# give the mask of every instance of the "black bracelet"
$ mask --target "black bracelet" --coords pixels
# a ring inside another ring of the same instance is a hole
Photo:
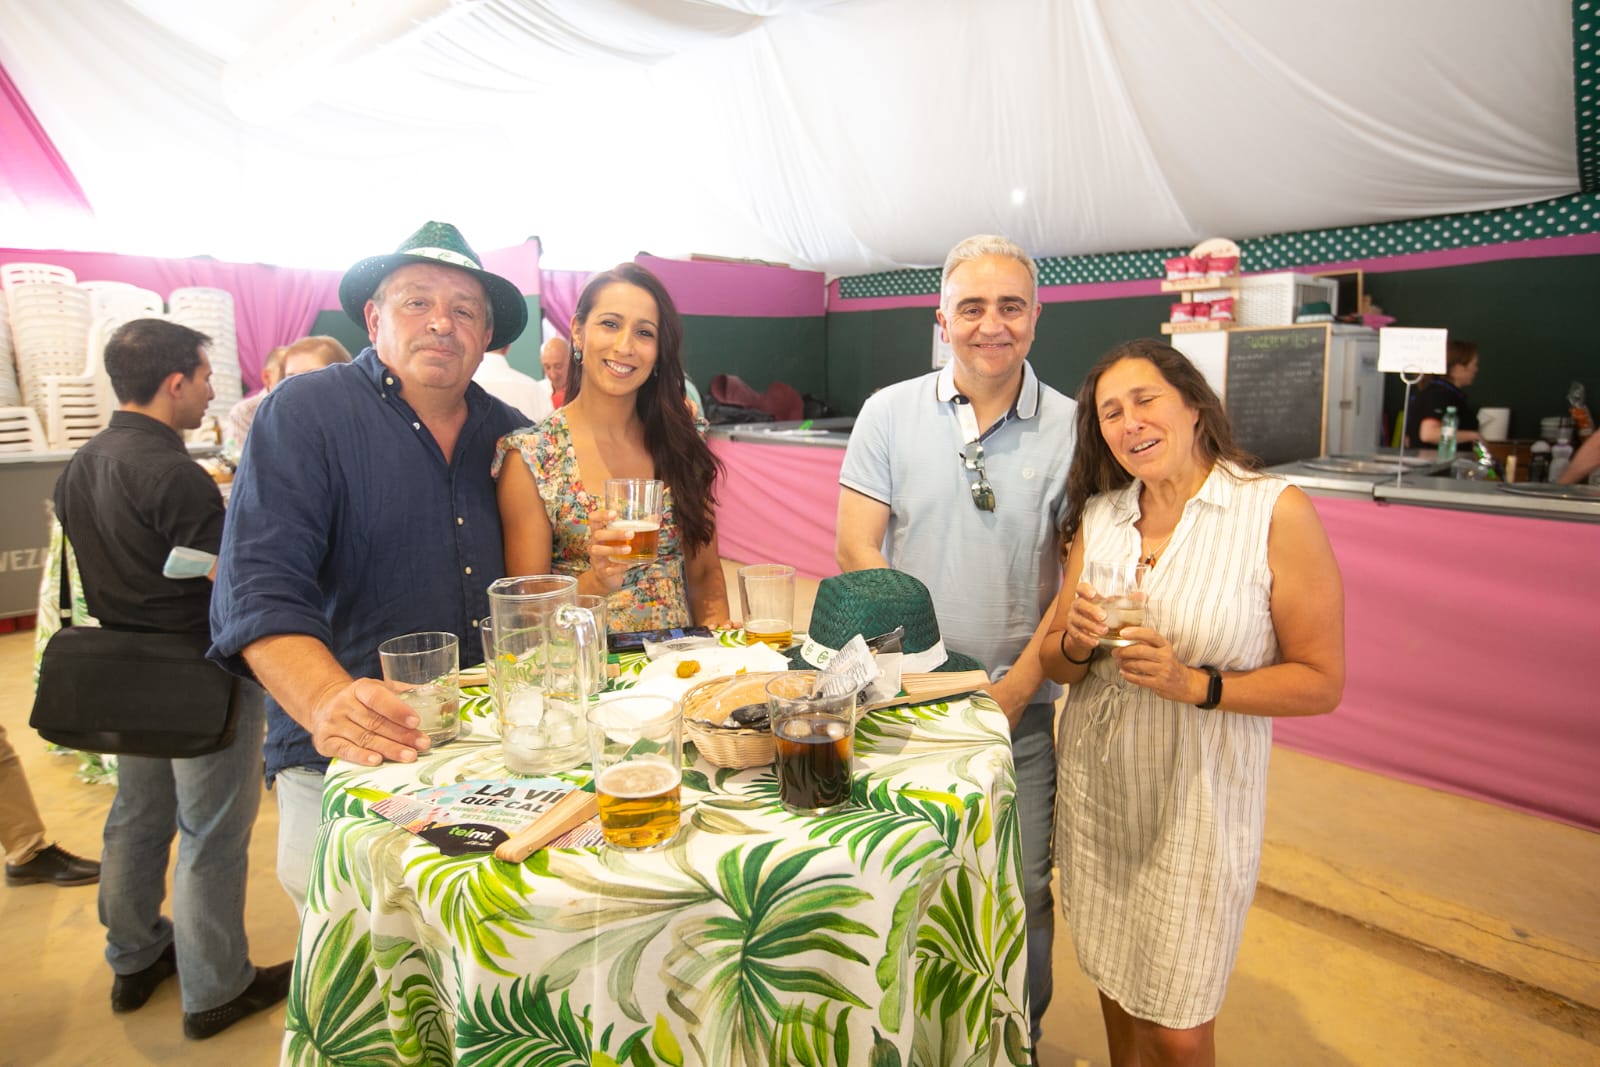
[[[1068,631],[1064,630],[1058,643],[1060,651],[1063,657],[1068,663],[1081,666],[1086,665],[1093,659],[1096,649],[1091,648],[1088,656],[1081,660],[1075,659],[1067,652],[1065,643]]]

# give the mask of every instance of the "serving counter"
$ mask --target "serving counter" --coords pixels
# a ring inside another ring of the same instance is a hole
[[[718,489],[718,545],[722,557],[747,562],[781,561],[794,565],[799,573],[815,580],[838,573],[835,557],[835,523],[839,488],[838,481],[851,419],[799,423],[757,424],[712,427],[709,437],[710,448],[724,465],[724,479]]]

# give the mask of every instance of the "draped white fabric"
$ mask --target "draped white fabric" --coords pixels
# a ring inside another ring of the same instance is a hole
[[[1332,6],[1253,0],[416,0],[0,0],[0,59],[79,180],[98,217],[79,233],[1,218],[9,243],[339,267],[392,244],[427,217],[454,220],[482,248],[542,237],[547,266],[598,267],[641,251],[761,257],[846,274],[939,262],[951,243],[970,232],[1004,231],[1041,256],[1121,251],[1515,205],[1577,191],[1569,0],[1348,0]],[[395,21],[397,6],[424,24],[336,39],[362,19]],[[344,14],[288,53],[280,38],[328,10]]]

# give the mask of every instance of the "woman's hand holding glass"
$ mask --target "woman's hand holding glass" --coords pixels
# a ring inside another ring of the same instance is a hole
[[[617,513],[606,510],[592,512],[589,520],[590,536],[588,550],[591,572],[604,590],[614,592],[621,588],[627,572],[636,563],[619,558],[631,554],[629,531],[612,526]]]
[[[1152,690],[1157,696],[1180,703],[1196,703],[1206,697],[1203,683],[1197,699],[1194,688],[1196,677],[1204,677],[1201,673],[1178,658],[1170,642],[1159,631],[1147,626],[1123,628],[1122,635],[1134,643],[1111,650],[1124,682]]]

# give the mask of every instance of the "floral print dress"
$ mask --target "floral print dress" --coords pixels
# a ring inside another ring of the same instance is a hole
[[[538,424],[508,435],[499,442],[491,472],[497,479],[508,452],[515,448],[532,472],[552,529],[552,571],[577,577],[588,570],[589,515],[604,509],[603,493],[591,493],[581,478],[565,412],[559,409]],[[656,562],[630,568],[620,589],[608,598],[608,631],[623,632],[693,625],[688,603],[684,552],[674,512],[670,488],[663,493],[663,519]],[[697,418],[697,429],[704,435],[708,424]]]

